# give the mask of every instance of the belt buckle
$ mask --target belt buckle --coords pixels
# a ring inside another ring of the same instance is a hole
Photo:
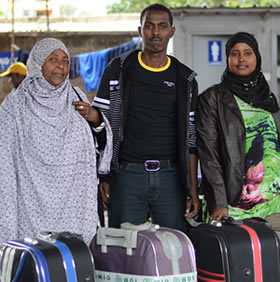
[[[144,163],[145,171],[150,172],[156,172],[160,170],[160,161],[158,160],[146,160]]]

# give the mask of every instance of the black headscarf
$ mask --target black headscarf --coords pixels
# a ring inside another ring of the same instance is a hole
[[[226,46],[227,67],[225,70],[223,75],[222,80],[223,85],[231,91],[235,95],[247,103],[258,108],[261,108],[270,112],[275,112],[279,109],[277,101],[274,94],[270,90],[269,86],[261,70],[261,56],[259,50],[257,41],[253,35],[245,32],[239,32],[235,34],[227,41]],[[245,43],[251,47],[254,52],[256,56],[257,61],[256,68],[250,75],[246,76],[239,76],[232,73],[229,69],[228,63],[228,59],[231,49],[238,43]]]

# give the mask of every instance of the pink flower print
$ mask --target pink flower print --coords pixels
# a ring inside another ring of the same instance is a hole
[[[243,209],[250,209],[257,204],[264,202],[265,200],[262,195],[259,188],[259,184],[263,181],[264,173],[264,168],[262,162],[259,162],[256,166],[252,166],[247,170],[246,177],[246,184],[243,185],[240,200],[238,206],[239,207]]]

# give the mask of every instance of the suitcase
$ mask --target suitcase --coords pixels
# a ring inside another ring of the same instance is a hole
[[[217,221],[215,225],[207,224],[203,224],[191,229],[189,236],[193,243],[196,253],[198,277],[198,281],[205,282],[215,282],[280,282],[280,265],[279,240],[276,234],[266,223],[255,220],[250,220],[236,221],[231,218],[222,223]]]
[[[121,225],[121,229],[113,228],[99,228],[96,235],[91,244],[91,248],[95,263],[95,281],[100,282],[105,280],[113,282],[122,281],[144,282],[163,281],[159,279],[164,279],[164,281],[189,282],[197,281],[196,269],[193,245],[188,237],[182,232],[177,230],[166,228],[160,228],[156,225],[150,223],[146,223],[138,226],[127,223]]]
[[[66,232],[61,233],[45,232],[39,235],[36,239],[14,240],[9,241],[3,244],[0,267],[0,281],[3,282],[88,282],[94,282],[94,267],[92,255],[87,245],[76,235]]]

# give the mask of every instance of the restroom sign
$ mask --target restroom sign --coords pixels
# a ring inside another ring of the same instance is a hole
[[[208,63],[211,64],[222,64],[222,41],[220,40],[209,40],[208,43]]]

